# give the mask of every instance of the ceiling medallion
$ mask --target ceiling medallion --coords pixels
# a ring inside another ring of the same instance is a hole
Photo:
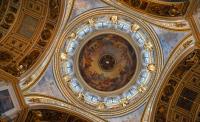
[[[118,115],[120,111],[124,113],[130,111],[128,108],[135,107],[134,104],[142,99],[151,87],[159,70],[159,65],[157,57],[160,53],[156,49],[160,49],[156,43],[148,33],[143,24],[133,18],[129,18],[124,15],[111,14],[109,15],[101,14],[103,15],[88,15],[87,19],[81,19],[70,26],[59,48],[59,53],[56,57],[55,64],[55,68],[57,69],[56,76],[58,80],[58,85],[61,90],[66,96],[66,98],[71,100],[79,106],[93,111],[103,115],[107,112],[112,115]]]

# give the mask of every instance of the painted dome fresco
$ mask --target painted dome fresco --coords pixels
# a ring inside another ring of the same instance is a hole
[[[63,36],[63,40],[60,44],[59,48],[59,52],[55,58],[55,64],[56,74],[58,81],[58,85],[65,96],[73,101],[80,106],[103,115],[106,114],[117,115],[123,112],[127,112],[131,109],[136,108],[142,101],[146,99],[145,96],[154,84],[153,82],[157,77],[157,72],[159,72],[159,66],[162,62],[162,58],[157,58],[160,54],[160,47],[156,36],[153,31],[149,31],[148,26],[143,22],[129,16],[123,12],[117,13],[108,9],[110,14],[107,14],[101,11],[89,14],[89,15],[77,18],[77,21],[71,23]]]
[[[57,122],[147,122],[200,122],[200,30],[200,0],[0,0],[0,122],[38,122],[42,121]]]
[[[84,80],[88,85],[97,90],[104,91],[113,91],[119,89],[128,83],[131,79],[135,71],[136,67],[136,61],[137,63],[136,55],[134,50],[128,42],[123,38],[117,35],[111,34],[103,34],[97,36],[93,38],[86,44],[84,46],[79,57],[79,66],[80,72]]]

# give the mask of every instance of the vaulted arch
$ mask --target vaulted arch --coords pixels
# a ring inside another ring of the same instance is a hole
[[[150,121],[160,122],[171,121],[177,122],[184,121],[195,121],[196,115],[197,114],[199,105],[200,97],[199,81],[200,73],[199,75],[200,63],[200,51],[199,49],[195,49],[195,50],[188,54],[183,60],[177,62],[180,62],[171,70],[165,79],[163,84],[157,95],[154,100],[155,100],[153,106],[153,111],[151,115],[151,119]]]

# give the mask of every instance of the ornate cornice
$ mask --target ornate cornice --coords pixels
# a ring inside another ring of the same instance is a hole
[[[62,100],[60,100],[56,98],[44,95],[36,94],[26,94],[25,97],[26,102],[30,105],[30,106],[29,110],[34,109],[45,109],[52,108],[56,110],[63,111],[68,111],[66,112],[72,113],[76,115],[87,119],[91,121],[98,122],[106,122],[106,120],[101,119],[103,118],[98,117],[87,111],[87,112],[83,109],[75,106],[72,104],[66,102]]]
[[[16,21],[20,24],[14,24],[14,26],[7,36],[1,40],[1,50],[0,55],[6,58],[0,59],[2,60],[0,64],[2,69],[7,72],[17,77],[22,81],[27,80],[30,76],[32,74],[40,67],[40,68],[47,64],[49,60],[52,56],[54,50],[56,46],[56,40],[61,36],[59,36],[62,30],[66,24],[73,4],[73,0],[66,1],[62,0],[51,2],[47,2],[49,1],[44,2],[38,1],[33,4],[31,0],[28,0],[21,3],[20,5],[23,5],[23,9],[20,10],[17,20]],[[26,24],[30,22],[30,20],[32,24]],[[30,30],[24,30],[25,28]]]
[[[139,11],[139,9],[131,9],[130,7],[126,6],[118,1],[119,2],[117,2],[113,0],[104,0],[104,2],[118,9],[128,13],[130,14],[134,14],[134,16],[137,16],[139,18],[143,19],[143,20],[160,27],[163,28],[174,31],[185,31],[190,30],[190,27],[188,22],[186,21],[184,16],[180,17],[167,17],[155,16],[152,14],[150,14],[150,15],[143,11]],[[175,2],[163,2],[168,4],[172,4]]]

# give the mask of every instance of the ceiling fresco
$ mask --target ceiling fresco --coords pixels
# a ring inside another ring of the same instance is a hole
[[[71,25],[64,36],[62,43],[59,46],[59,53],[56,54],[54,63],[55,71],[55,77],[56,77],[58,86],[63,94],[66,98],[73,101],[82,108],[87,109],[95,113],[102,114],[102,116],[108,116],[105,114],[111,114],[117,116],[119,112],[129,111],[130,110],[125,108],[130,108],[137,105],[137,101],[142,100],[142,96],[149,93],[148,90],[153,86],[153,82],[162,66],[162,57],[160,54],[161,49],[155,34],[151,31],[149,31],[148,26],[135,18],[132,18],[125,13],[116,13],[111,9],[103,10],[99,9],[99,11],[92,12],[89,11],[90,14],[81,16],[75,21]],[[106,15],[106,11],[112,13]],[[161,58],[157,58],[159,54]]]
[[[19,77],[23,74],[27,72],[35,63],[39,63],[38,60],[42,60],[41,54],[42,55],[46,54],[46,49],[53,43],[52,40],[54,37],[54,33],[58,30],[59,26],[58,23],[62,24],[59,19],[62,19],[63,7],[61,4],[65,2],[60,0],[54,0],[50,2],[46,1],[42,1],[26,0],[2,0],[1,3],[1,16],[2,14],[1,20],[0,33],[1,37],[0,44],[0,68],[9,73],[15,76]],[[66,1],[67,4],[70,1]]]
[[[70,18],[70,20],[74,19],[76,17],[82,13],[83,13],[89,10],[95,9],[96,8],[107,7],[109,6],[100,0],[75,0],[74,3],[74,4]]]
[[[175,70],[174,68],[174,70],[169,77],[170,77],[162,90],[161,94],[159,97],[156,109],[156,113],[154,113],[155,119],[156,122],[159,121],[194,121],[195,117],[194,112],[195,114],[199,105],[200,96],[199,94],[200,90],[198,86],[199,86],[199,70],[200,54],[199,50],[194,50],[194,51],[186,56],[179,64]],[[182,84],[182,86],[178,86],[178,84]],[[166,112],[170,109],[170,113]],[[171,106],[176,106],[172,108]]]
[[[142,12],[146,12],[146,13],[155,15],[159,16],[170,17],[174,17],[183,16],[186,12],[187,8],[189,4],[189,0],[180,1],[180,0],[177,2],[173,1],[172,3],[170,0],[162,0],[154,1],[146,0],[148,1],[140,0],[118,0],[116,1],[120,2],[125,5],[128,6],[134,10],[140,10]],[[165,3],[165,2],[169,2],[170,3]]]
[[[140,122],[142,117],[142,114],[145,108],[145,105],[144,105],[140,107],[136,110],[130,113],[120,117],[114,117],[110,119],[107,120],[110,122]]]
[[[182,43],[180,42],[189,35],[190,35],[191,31],[183,31],[179,32],[169,31],[165,29],[158,27],[154,25],[151,26],[154,28],[154,29],[156,33],[157,34],[160,41],[164,57],[165,61],[167,61],[168,57],[169,59],[170,54],[176,46],[178,46],[179,43]]]
[[[14,1],[16,0],[1,0],[0,5],[0,12],[1,10],[0,21],[1,25],[0,27],[1,29],[0,34],[0,38],[4,38],[2,37],[5,36],[7,34],[14,23],[14,22],[17,17],[18,11],[19,13],[20,6],[22,3],[22,1],[20,0]]]
[[[135,122],[199,122],[200,118],[200,71],[199,30],[199,6],[200,0],[93,0],[0,0],[0,115],[0,121],[33,122],[41,121],[58,122]],[[1,89],[6,85],[2,81],[9,82],[9,89]],[[10,102],[7,104],[3,103],[6,100]],[[8,91],[12,88],[12,92]]]
[[[88,85],[97,90],[104,91],[113,91],[121,88],[128,83],[131,79],[134,73],[135,73],[137,61],[135,52],[131,45],[123,38],[117,35],[111,34],[104,34],[96,36],[87,42],[81,51],[81,53],[79,57],[79,66],[80,72],[83,78]]]
[[[84,119],[77,116],[73,115],[69,113],[66,113],[54,110],[46,109],[36,109],[34,110],[30,110],[25,121],[26,122],[32,122],[41,121],[56,122],[56,121],[63,122],[91,122],[88,120],[84,120]]]
[[[31,89],[25,88],[27,89],[23,89],[24,91],[29,92],[35,94],[37,93],[46,95],[54,97],[61,99],[64,99],[61,93],[60,94],[58,87],[57,89],[55,78],[53,72],[53,70],[52,61],[47,68],[44,74],[45,75],[40,78],[42,79],[39,79],[37,84],[33,85],[32,85]]]

